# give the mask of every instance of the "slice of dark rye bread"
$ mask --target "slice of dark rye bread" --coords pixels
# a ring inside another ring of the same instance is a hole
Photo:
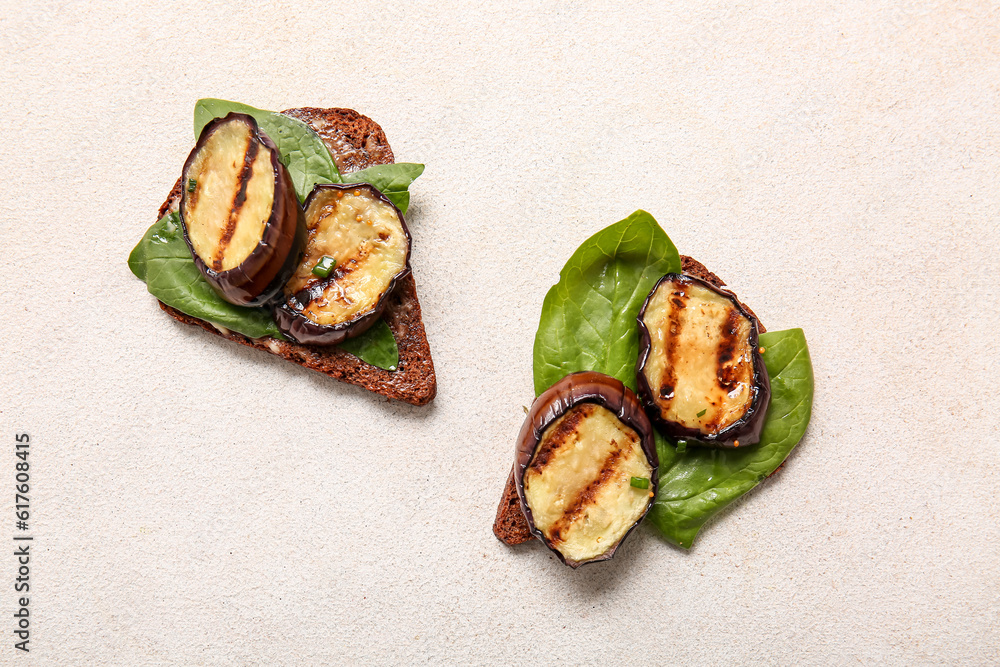
[[[435,397],[437,388],[434,368],[424,328],[414,280],[412,273],[398,283],[383,314],[383,318],[395,337],[399,352],[399,363],[396,371],[388,371],[366,363],[339,348],[302,345],[272,338],[254,339],[187,315],[161,302],[160,307],[178,321],[196,326],[234,342],[273,354],[341,381],[360,386],[385,397],[417,405],[425,405]],[[349,109],[296,108],[280,112],[306,123],[319,134],[328,147],[341,173],[355,172],[378,164],[392,164],[394,156],[381,127],[369,118]],[[181,193],[181,180],[179,179],[159,210],[158,219],[178,209]]]
[[[521,509],[514,481],[514,471],[512,466],[497,512],[493,530],[497,538],[508,545],[516,545],[535,539],[530,531],[525,517]],[[707,269],[704,265],[690,257],[680,255],[683,273],[703,280],[717,287],[722,287],[726,284],[716,275]],[[759,333],[763,333],[767,330],[758,320]],[[757,317],[750,308],[740,302],[755,318]]]

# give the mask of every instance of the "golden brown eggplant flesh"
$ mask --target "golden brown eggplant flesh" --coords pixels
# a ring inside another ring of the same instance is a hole
[[[306,249],[302,260],[284,289],[284,301],[275,307],[274,316],[279,329],[291,339],[301,344],[332,345],[362,333],[377,321],[398,281],[410,272],[409,259],[411,238],[402,214],[381,192],[367,184],[324,184],[315,186],[305,203]],[[325,257],[335,261],[327,276],[316,275],[313,269],[328,262]]]
[[[658,460],[651,425],[636,395],[615,378],[596,372],[588,371],[568,375],[540,395],[532,404],[518,437],[514,475],[521,507],[531,531],[566,564],[572,567],[613,558],[618,547],[651,508],[657,487]]]
[[[757,444],[770,398],[769,379],[758,344],[758,322],[730,292],[693,277],[682,274],[666,274],[651,290],[638,316],[639,352],[636,371],[639,394],[651,420],[665,435],[715,447],[740,447]]]
[[[180,215],[184,236],[201,273],[222,298],[235,305],[256,306],[267,304],[278,295],[298,264],[305,243],[305,224],[289,174],[280,160],[277,148],[250,115],[231,113],[207,124],[183,167]]]

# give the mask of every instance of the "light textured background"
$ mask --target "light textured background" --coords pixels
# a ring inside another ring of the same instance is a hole
[[[3,360],[0,370],[0,544],[11,540],[13,434],[31,433],[33,489],[32,654],[23,657],[11,649],[13,558],[0,558],[0,664],[304,664],[336,663],[707,664],[1000,663],[1000,466],[996,410],[1000,313],[1000,15],[991,2],[705,3],[542,3],[484,10],[479,3],[176,3],[174,7],[3,1],[0,5],[0,125]],[[772,330],[801,325],[809,338],[817,382],[812,425],[784,469],[708,526],[689,554],[666,545],[648,528],[640,530],[613,562],[571,572],[536,545],[510,551],[489,532],[531,386],[531,348],[541,300],[574,248],[590,234],[641,207],[653,213],[679,246],[725,278]],[[270,109],[306,105],[354,107],[382,124],[399,159],[428,165],[413,189],[414,270],[439,379],[439,396],[425,409],[396,404],[169,320],[124,265],[127,254],[154,217],[192,145],[191,108],[200,96],[226,97]]]

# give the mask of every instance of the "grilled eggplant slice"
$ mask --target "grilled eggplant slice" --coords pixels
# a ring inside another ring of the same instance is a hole
[[[300,344],[333,345],[363,332],[377,321],[398,281],[409,274],[410,235],[401,212],[378,190],[367,184],[324,184],[315,186],[305,203],[307,240],[304,258],[285,287],[285,300],[274,309],[275,322],[283,333]]]
[[[623,541],[651,507],[657,486],[658,461],[651,425],[637,397],[618,380],[603,374],[589,371],[568,375],[544,392],[534,401],[518,437],[514,478],[519,500],[530,530],[566,564],[575,568],[582,564],[610,559]]]
[[[179,210],[185,240],[191,250],[195,263],[210,285],[228,302],[244,306],[262,306],[278,295],[298,264],[305,243],[305,224],[290,177],[280,160],[277,148],[248,114],[231,113],[206,125],[185,164],[182,179],[182,196]]]
[[[660,279],[648,296],[638,316],[640,343],[637,372],[639,394],[651,420],[665,435],[717,447],[737,447],[757,444],[770,397],[769,379],[758,345],[758,324],[756,318],[741,305],[734,295],[699,279],[682,274],[667,274]]]

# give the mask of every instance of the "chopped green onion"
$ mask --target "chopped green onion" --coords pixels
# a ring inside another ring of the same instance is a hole
[[[648,478],[637,477],[633,476],[630,481],[630,486],[641,489],[648,489],[650,481]]]
[[[188,181],[188,185],[187,190],[189,193],[194,192],[195,189],[197,185],[197,181],[194,179],[189,179]]]
[[[707,411],[707,409],[703,409],[703,410],[697,413],[697,417],[699,417],[699,418],[705,415]]]
[[[676,451],[678,454],[682,454],[686,452],[687,446],[687,440],[678,440],[676,444]]]
[[[333,257],[327,256],[323,256],[316,264],[312,270],[313,275],[322,278],[327,278],[335,266],[337,261]]]

